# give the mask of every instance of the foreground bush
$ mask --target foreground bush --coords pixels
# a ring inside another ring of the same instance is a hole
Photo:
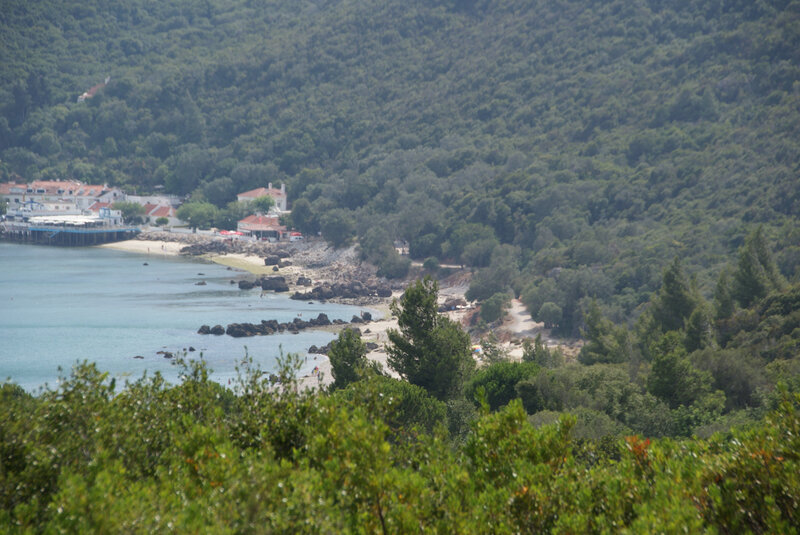
[[[433,418],[445,418],[443,409],[426,410],[425,417],[395,418],[392,398],[406,404],[412,390],[395,389],[381,398],[381,379],[364,385],[356,395],[333,395],[298,390],[289,367],[280,375],[281,388],[272,387],[257,370],[244,374],[233,392],[210,381],[203,363],[189,365],[181,385],[169,385],[157,376],[126,385],[121,391],[92,365],[78,365],[58,390],[32,396],[7,383],[0,391],[0,523],[8,532],[89,533],[211,532],[220,533],[281,532],[442,532],[484,533],[621,531],[648,532],[674,529],[793,533],[800,524],[800,438],[799,397],[784,393],[778,410],[753,431],[708,440],[650,441],[634,436],[616,443],[572,439],[572,416],[538,429],[530,424],[519,400],[476,420],[463,446],[452,446],[442,424],[430,433]]]

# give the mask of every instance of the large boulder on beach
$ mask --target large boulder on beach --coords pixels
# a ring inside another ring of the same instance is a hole
[[[346,285],[337,285],[333,290],[336,296],[339,296],[345,298],[355,298],[359,296],[356,290],[351,283]]]
[[[319,347],[314,345],[308,348],[308,352],[312,354],[319,354],[326,355],[330,352],[331,344],[329,343],[324,346]]]
[[[383,298],[387,298],[392,296],[392,289],[386,286],[381,286],[377,288],[376,292],[378,296],[379,297]]]
[[[275,255],[270,255],[265,258],[264,259],[264,264],[267,266],[272,266],[280,264],[281,260],[279,256]]]
[[[309,323],[314,326],[327,326],[331,324],[331,322],[327,315],[323,313],[319,313],[316,319],[309,320]]]
[[[211,327],[207,325],[202,325],[198,331],[197,332],[198,334],[207,335],[211,334]]]
[[[219,336],[225,334],[225,328],[220,325],[216,325],[211,328],[210,333],[210,334]]]
[[[331,299],[337,296],[334,291],[329,285],[324,285],[314,288],[311,293],[317,299]]]
[[[289,287],[284,278],[285,277],[276,276],[272,277],[265,277],[260,280],[261,287],[263,291],[285,292],[289,291]]]
[[[255,287],[255,283],[253,281],[245,280],[240,280],[238,283],[239,288],[242,290],[249,290]]]
[[[355,280],[346,285],[349,290],[357,296],[365,296],[369,294],[369,290],[361,281]]]
[[[446,299],[443,305],[444,310],[454,310],[459,307],[463,307],[467,306],[467,302],[462,298],[451,298]]]

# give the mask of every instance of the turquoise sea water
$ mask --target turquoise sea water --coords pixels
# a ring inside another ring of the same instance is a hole
[[[168,380],[177,381],[179,368],[156,352],[167,351],[177,354],[194,347],[197,351],[186,353],[189,358],[203,357],[213,371],[212,378],[224,384],[236,377],[235,368],[247,353],[265,372],[274,370],[280,351],[299,353],[304,356],[309,345],[325,345],[335,334],[322,331],[304,331],[297,335],[283,334],[238,339],[227,336],[198,335],[199,326],[268,320],[288,321],[298,316],[309,319],[324,311],[330,319],[349,319],[363,309],[351,306],[293,301],[284,294],[261,295],[260,289],[245,292],[229,282],[244,274],[216,264],[154,254],[144,255],[99,248],[66,248],[0,243],[0,381],[8,379],[32,392],[46,383],[55,389],[61,367],[66,374],[77,361],[89,360],[121,381],[139,379],[144,372],[160,371]],[[315,367],[311,355],[304,371]]]

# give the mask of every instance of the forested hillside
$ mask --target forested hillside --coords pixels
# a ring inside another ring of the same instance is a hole
[[[295,226],[307,232],[320,231],[337,246],[357,237],[365,256],[378,264],[386,275],[402,275],[408,265],[389,246],[393,238],[408,239],[413,258],[460,262],[479,269],[470,296],[482,299],[511,291],[522,296],[535,316],[544,302],[554,303],[562,315],[555,324],[564,335],[579,335],[590,298],[595,298],[613,321],[631,319],[659,286],[663,268],[677,255],[704,295],[710,296],[721,267],[732,259],[747,234],[760,224],[774,246],[778,269],[788,279],[797,279],[800,200],[800,2],[787,0],[654,2],[650,1],[447,1],[433,2],[218,0],[39,2],[2,0],[0,59],[0,167],[4,179],[73,178],[112,184],[140,193],[161,188],[224,208],[238,192],[281,181],[287,182]],[[78,104],[77,97],[109,76],[111,80],[95,96]]]
[[[584,337],[576,363],[537,340],[526,340],[522,362],[509,362],[490,334],[483,341],[487,365],[476,370],[467,332],[436,311],[437,282],[431,277],[412,283],[392,308],[399,321],[386,347],[397,381],[366,360],[366,345],[349,329],[330,345],[334,384],[320,393],[297,388],[293,355],[273,378],[243,362],[241,378],[229,389],[210,381],[202,361],[186,363],[180,384],[170,386],[158,374],[118,385],[90,364],[79,365],[53,389],[30,394],[12,384],[0,384],[0,525],[11,533],[88,532],[429,532],[453,533],[715,532],[796,533],[800,522],[800,443],[800,0],[460,0],[422,1],[134,0],[0,0],[0,180],[76,179],[119,186],[131,193],[166,192],[183,195],[209,225],[235,225],[235,193],[285,182],[292,210],[289,223],[339,246],[357,241],[363,256],[388,277],[406,276],[410,260],[395,253],[392,240],[408,240],[410,252],[434,276],[440,263],[461,263],[474,271],[467,297],[483,302],[479,317],[490,324],[514,294],[557,335]]]

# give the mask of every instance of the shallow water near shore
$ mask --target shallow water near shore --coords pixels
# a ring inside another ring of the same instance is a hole
[[[216,264],[155,253],[144,255],[100,248],[66,248],[0,243],[0,382],[7,379],[32,392],[46,384],[55,389],[59,376],[59,366],[66,375],[76,362],[88,360],[120,381],[139,379],[146,370],[149,375],[157,371],[171,381],[177,381],[181,369],[157,352],[164,351],[204,359],[212,371],[211,378],[225,385],[236,380],[236,367],[247,353],[263,371],[274,371],[280,352],[306,355],[308,346],[325,344],[335,337],[332,332],[308,330],[295,335],[281,334],[238,339],[227,336],[198,335],[199,326],[268,320],[289,321],[299,316],[307,320],[323,312],[331,319],[347,320],[364,309],[353,306],[292,301],[284,294],[261,294],[260,289],[243,291],[230,282],[246,274]],[[311,355],[301,375],[314,368],[314,359]]]

